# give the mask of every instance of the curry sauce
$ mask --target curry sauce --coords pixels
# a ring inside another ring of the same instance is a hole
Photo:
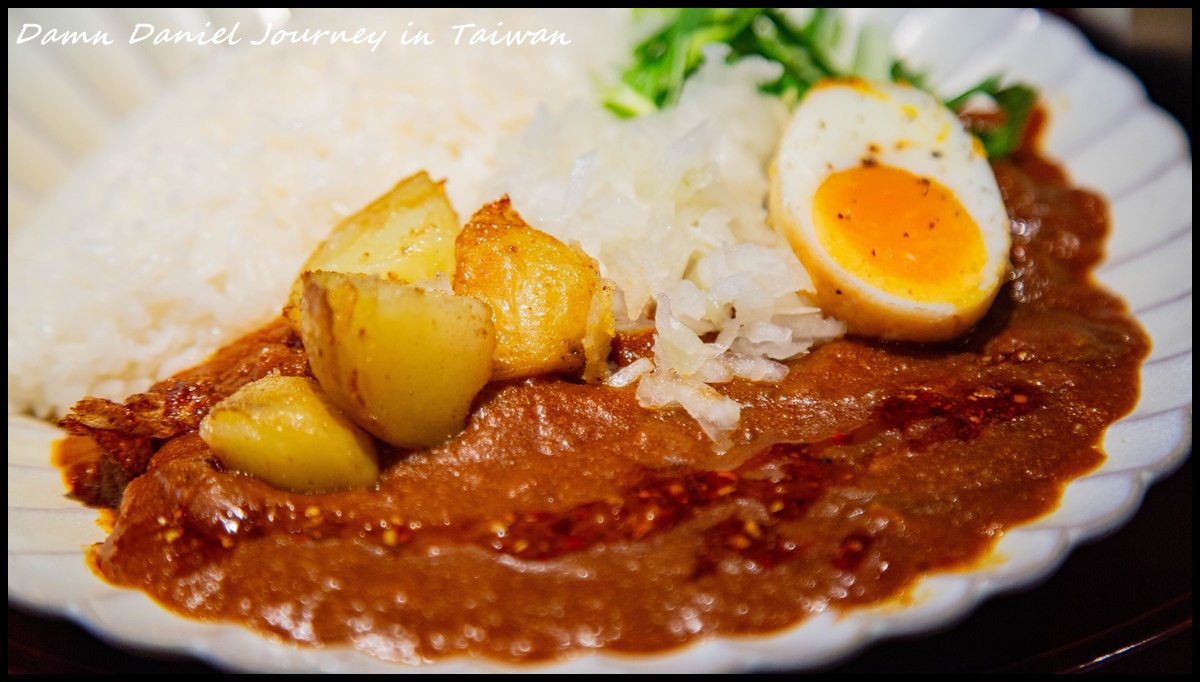
[[[1100,465],[1103,430],[1134,406],[1148,341],[1119,300],[1096,287],[1089,274],[1102,255],[1107,209],[1099,196],[1071,187],[1058,169],[1028,151],[994,165],[1013,223],[1013,275],[988,314],[965,338],[942,345],[915,345],[848,338],[828,343],[790,364],[789,376],[777,384],[736,381],[716,387],[744,407],[731,449],[720,455],[686,413],[642,409],[631,387],[617,389],[549,377],[491,384],[477,397],[464,433],[427,452],[383,448],[385,472],[376,488],[302,496],[223,469],[195,432],[208,408],[244,384],[271,373],[307,375],[305,349],[286,324],[275,322],[123,405],[84,400],[63,424],[100,445],[63,461],[75,493],[94,504],[120,506],[113,532],[92,554],[99,573],[113,584],[141,589],[172,611],[207,620],[239,623],[283,641],[305,645],[348,646],[405,663],[473,653],[507,661],[547,660],[590,649],[654,653],[712,636],[759,634],[785,628],[816,612],[892,600],[927,572],[974,566],[1006,529],[1053,510],[1066,483]],[[622,366],[650,353],[648,335],[617,338],[611,359]]]

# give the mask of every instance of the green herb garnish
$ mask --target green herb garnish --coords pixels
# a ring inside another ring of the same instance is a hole
[[[779,64],[784,71],[776,81],[761,85],[762,90],[776,95],[792,106],[816,83],[825,78],[852,77],[903,82],[924,88],[924,77],[890,56],[887,30],[870,25],[858,34],[852,60],[839,58],[846,38],[842,23],[834,10],[817,8],[803,25],[797,26],[778,8],[675,8],[656,10],[667,17],[663,27],[634,48],[634,63],[622,75],[621,83],[605,93],[604,105],[622,117],[633,117],[676,104],[686,81],[703,63],[705,45],[722,44],[729,46],[728,62],[754,55]],[[1002,114],[999,125],[973,125],[971,131],[978,136],[992,159],[1010,154],[1017,148],[1037,95],[1024,85],[1002,87],[999,77],[991,78],[945,103],[956,110],[975,94],[990,97]]]
[[[1000,76],[994,76],[945,103],[952,110],[960,110],[973,96],[980,95],[990,98],[1002,115],[997,123],[972,122],[970,129],[982,142],[990,158],[999,158],[1011,154],[1019,147],[1029,118],[1037,101],[1037,94],[1032,88],[1019,84],[1002,87]]]

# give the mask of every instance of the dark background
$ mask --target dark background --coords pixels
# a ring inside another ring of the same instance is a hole
[[[1114,534],[1076,549],[1050,580],[1028,591],[990,599],[963,621],[944,632],[883,642],[865,650],[829,672],[1110,672],[1191,673],[1192,662],[1192,464],[1189,458],[1177,472],[1152,487],[1135,519]],[[1086,10],[1052,10],[1082,26],[1097,48],[1127,65],[1143,82],[1151,99],[1179,119],[1191,140],[1192,128],[1191,10],[1139,10],[1132,26],[1119,31],[1095,22]],[[153,658],[110,646],[70,622],[34,614],[9,604],[8,615],[8,669],[10,673],[45,673],[210,672],[215,669],[191,659]],[[1186,23],[1186,43],[1181,35]]]

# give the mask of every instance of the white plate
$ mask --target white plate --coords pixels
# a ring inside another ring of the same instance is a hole
[[[1064,164],[1078,184],[1102,192],[1111,203],[1114,234],[1097,280],[1123,296],[1153,339],[1153,350],[1142,370],[1142,397],[1132,413],[1109,428],[1104,445],[1109,458],[1099,470],[1070,484],[1059,509],[1033,523],[1007,532],[988,561],[974,571],[932,576],[919,585],[911,604],[820,615],[780,634],[761,638],[710,640],[662,655],[633,658],[597,654],[535,668],[544,672],[690,672],[816,666],[840,659],[881,638],[931,630],[959,619],[986,597],[1043,579],[1080,542],[1115,528],[1135,514],[1147,485],[1177,467],[1190,449],[1192,397],[1192,292],[1191,162],[1186,139],[1178,124],[1146,100],[1143,89],[1128,72],[1095,52],[1075,30],[1052,16],[1017,10],[913,10],[880,12],[852,11],[851,20],[880,19],[892,27],[895,46],[914,66],[928,71],[946,94],[998,71],[1039,86],[1052,115],[1045,151]],[[8,477],[9,599],[52,613],[68,615],[105,638],[144,648],[192,654],[222,667],[271,671],[410,671],[355,652],[297,649],[267,641],[243,629],[184,620],[162,610],[141,593],[114,588],[97,579],[84,564],[85,547],[104,538],[94,512],[64,498],[61,477],[48,463],[49,445],[59,431],[31,419],[9,417]],[[458,660],[421,667],[422,671],[454,672],[514,670],[488,661]],[[14,197],[12,118],[10,113],[10,230],[29,196]],[[63,171],[61,160],[46,159],[33,183],[51,184]],[[10,107],[16,93],[10,67]]]

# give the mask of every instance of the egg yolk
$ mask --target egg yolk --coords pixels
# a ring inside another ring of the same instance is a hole
[[[829,256],[856,278],[887,293],[920,303],[964,303],[978,293],[986,258],[984,244],[979,226],[950,190],[932,178],[922,178],[902,169],[878,164],[865,164],[829,175],[818,188],[813,202],[813,219],[817,240]]]

